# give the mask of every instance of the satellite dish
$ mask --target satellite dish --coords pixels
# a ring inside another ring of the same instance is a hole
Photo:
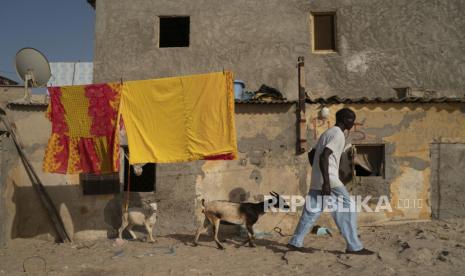
[[[51,76],[51,70],[48,61],[44,55],[39,51],[33,48],[23,48],[17,52],[15,59],[16,70],[18,75],[24,82],[25,89],[24,100],[30,104],[31,98],[31,93],[28,87],[40,87],[46,85]]]

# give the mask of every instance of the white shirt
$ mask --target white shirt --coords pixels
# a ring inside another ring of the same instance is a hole
[[[338,126],[333,126],[324,132],[320,137],[315,148],[315,154],[312,169],[311,184],[310,186],[312,190],[322,190],[323,180],[322,174],[319,165],[319,158],[321,154],[326,147],[332,150],[332,153],[329,157],[329,169],[328,167],[330,184],[331,188],[341,186],[345,186],[339,178],[339,165],[341,156],[344,149],[345,143],[345,137],[343,132]]]

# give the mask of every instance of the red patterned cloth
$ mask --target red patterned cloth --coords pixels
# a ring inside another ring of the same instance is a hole
[[[80,86],[49,87],[50,101],[47,116],[52,123],[52,132],[44,158],[43,167],[44,171],[48,172],[65,174],[84,173],[92,173],[97,174],[119,171],[119,137],[116,128],[121,89],[121,84],[96,84]]]

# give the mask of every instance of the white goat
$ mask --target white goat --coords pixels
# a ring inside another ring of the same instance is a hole
[[[133,225],[145,226],[147,233],[148,231],[148,236],[147,241],[154,242],[153,233],[153,228],[156,222],[157,203],[153,202],[147,202],[148,207],[130,207],[127,211],[123,210],[122,217],[122,224],[119,230],[119,238],[122,239],[122,232],[127,228],[129,232],[133,239],[137,239],[136,235],[132,230]]]

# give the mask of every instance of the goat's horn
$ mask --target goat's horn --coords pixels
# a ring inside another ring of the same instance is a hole
[[[270,194],[277,197],[280,195],[275,192],[273,190]]]

